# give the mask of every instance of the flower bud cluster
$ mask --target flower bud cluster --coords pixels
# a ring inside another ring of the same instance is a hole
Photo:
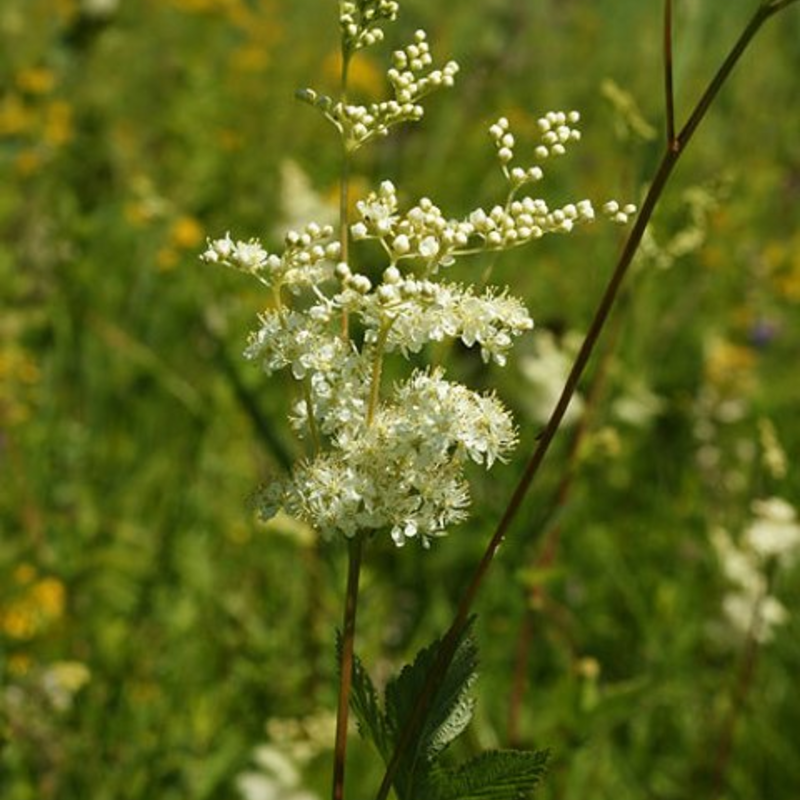
[[[383,30],[378,26],[382,20],[391,21],[396,19],[399,9],[399,4],[394,0],[340,0],[340,9],[339,18],[343,41],[346,49],[354,51],[374,44],[383,40]]]
[[[267,286],[285,286],[295,293],[303,287],[313,286],[331,277],[334,264],[340,255],[341,247],[339,241],[332,241],[333,227],[310,223],[301,231],[289,231],[285,237],[285,249],[282,256],[268,253],[257,239],[233,242],[229,233],[222,239],[208,241],[208,247],[200,258],[207,263],[219,264],[257,276]]]
[[[619,224],[627,224],[632,216],[636,213],[637,207],[633,204],[626,204],[622,206],[614,199],[605,203],[602,208],[603,214],[613,221]]]
[[[564,155],[568,142],[574,142],[580,140],[580,131],[573,127],[580,119],[579,113],[575,111],[568,112],[549,112],[538,120],[537,124],[541,135],[539,144],[535,147],[534,154],[537,161],[543,161],[553,156]],[[542,168],[538,165],[527,167],[511,166],[517,141],[510,129],[508,118],[502,117],[489,128],[489,133],[493,140],[503,172],[515,191],[525,184],[536,183],[542,179],[544,174]]]
[[[296,97],[321,111],[339,131],[348,151],[353,152],[373,139],[386,136],[392,127],[403,122],[420,120],[424,115],[424,110],[419,101],[436,89],[453,85],[458,66],[454,61],[450,61],[441,69],[434,69],[421,74],[432,62],[424,31],[416,31],[414,44],[394,54],[394,66],[386,73],[395,93],[393,99],[362,105],[337,101],[326,95],[321,95],[309,88],[299,91]]]
[[[505,250],[540,238],[548,233],[570,233],[576,225],[590,223],[596,216],[591,202],[586,199],[551,210],[544,199],[525,197],[512,201],[507,207],[495,206],[488,213],[482,209],[478,209],[470,214],[469,219],[477,235],[483,239],[487,250]]]
[[[386,180],[378,191],[356,204],[360,220],[351,226],[351,233],[355,240],[374,238],[381,240],[394,263],[405,258],[420,258],[429,264],[433,273],[440,266],[448,266],[459,256],[476,252],[506,250],[542,237],[547,233],[568,233],[577,225],[592,222],[596,215],[590,200],[583,200],[551,210],[545,200],[526,197],[512,201],[505,206],[496,205],[488,212],[479,207],[463,219],[448,219],[430,199],[423,198],[403,215],[399,215],[395,186]]]
[[[442,87],[450,88],[454,85],[455,77],[459,70],[458,64],[451,60],[441,69],[435,69],[423,75],[423,71],[433,63],[425,31],[417,30],[414,36],[414,42],[403,49],[394,52],[392,60],[394,65],[387,71],[387,76],[394,89],[396,100],[400,103],[409,103],[417,100],[435,89]]]

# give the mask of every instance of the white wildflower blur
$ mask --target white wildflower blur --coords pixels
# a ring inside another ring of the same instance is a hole
[[[271,716],[266,725],[269,742],[260,744],[252,750],[252,767],[236,776],[236,784],[241,800],[319,800],[317,794],[303,787],[302,773],[313,759],[329,749],[331,738],[335,725],[335,718],[329,712],[321,711],[309,716],[283,718]]]
[[[559,338],[550,331],[540,331],[536,337],[532,352],[519,358],[518,363],[520,371],[528,384],[520,395],[526,410],[531,419],[542,426],[548,422],[562,392],[575,356],[580,346],[582,336],[576,332],[570,332]],[[572,425],[578,420],[583,412],[584,402],[580,394],[576,392],[571,401],[563,420],[563,425]]]
[[[532,318],[522,302],[502,287],[481,287],[443,279],[459,258],[509,250],[553,233],[566,233],[595,219],[595,209],[586,198],[553,209],[544,198],[527,194],[546,177],[543,168],[580,139],[578,112],[550,111],[539,120],[532,165],[521,165],[515,159],[516,138],[503,117],[488,128],[506,184],[506,195],[497,203],[451,217],[427,196],[405,205],[390,179],[356,202],[354,219],[336,233],[330,224],[297,222],[284,238],[283,251],[271,252],[257,239],[238,240],[229,235],[209,242],[201,260],[249,273],[269,289],[269,302],[245,352],[269,375],[285,370],[298,385],[297,399],[289,415],[289,423],[309,449],[288,475],[273,478],[259,494],[261,515],[266,519],[283,510],[329,539],[385,532],[398,547],[413,539],[425,546],[467,516],[470,497],[464,471],[470,462],[488,469],[507,458],[518,440],[511,414],[493,393],[480,393],[446,379],[443,368],[418,369],[391,387],[382,382],[384,360],[393,356],[412,359],[434,344],[456,341],[479,352],[484,363],[505,366],[514,340],[533,329]],[[365,106],[303,90],[298,96],[321,112],[338,129],[347,156],[399,123],[423,117],[421,101],[433,91],[453,86],[459,66],[451,61],[435,68],[425,31],[418,30],[408,46],[394,52],[386,77],[394,97]],[[384,23],[394,20],[399,5],[391,0],[340,0],[343,65],[359,50],[382,40]],[[358,272],[348,252],[365,239],[379,245],[385,259]],[[603,206],[606,217],[625,223],[636,208],[611,201]]]
[[[319,800],[318,795],[301,787],[300,775],[296,765],[288,756],[279,749],[271,745],[260,745],[253,753],[257,768],[239,774],[236,779],[236,785],[242,800]]]
[[[712,532],[712,542],[725,577],[731,585],[723,600],[723,614],[735,632],[741,635],[751,634],[760,642],[768,642],[774,636],[774,629],[788,621],[788,611],[771,592],[770,577],[782,566],[793,563],[800,548],[800,525],[795,507],[782,498],[773,497],[752,502],[753,518],[744,530],[740,543],[736,544],[725,530],[717,529]]]
[[[754,501],[752,507],[755,517],[744,533],[744,540],[751,550],[763,559],[777,559],[783,563],[790,562],[796,557],[800,542],[800,525],[795,508],[784,499],[775,497]]]
[[[613,401],[612,412],[618,421],[636,428],[645,428],[664,410],[665,401],[653,392],[641,377],[632,377],[628,381],[625,391]]]
[[[272,231],[276,236],[282,237],[284,230],[302,228],[308,220],[316,220],[321,226],[334,225],[339,217],[337,204],[316,191],[311,178],[296,161],[287,158],[280,163],[280,192],[279,197],[280,217]]]

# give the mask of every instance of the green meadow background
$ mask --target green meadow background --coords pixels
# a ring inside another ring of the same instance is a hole
[[[339,149],[332,128],[292,96],[302,86],[333,90],[337,82],[337,3],[318,0],[4,0],[0,8],[0,796],[5,800],[304,800],[329,793],[335,673],[333,642],[344,588],[345,552],[286,519],[266,527],[255,520],[247,500],[259,483],[303,452],[283,422],[292,388],[240,358],[265,297],[246,277],[199,263],[206,236],[258,237],[277,250],[284,229],[336,202]],[[477,634],[482,655],[476,721],[459,751],[511,745],[551,749],[551,769],[539,796],[552,800],[728,798],[790,800],[800,797],[800,637],[798,568],[775,575],[774,592],[789,614],[767,643],[750,650],[722,616],[727,586],[710,538],[717,527],[739,536],[755,499],[776,496],[800,505],[796,455],[800,450],[800,6],[792,6],[759,35],[677,170],[582,393],[589,411],[577,454],[570,454],[574,422],[559,438],[478,602]],[[521,160],[538,116],[550,109],[581,110],[583,140],[548,170],[543,190],[548,200],[638,201],[662,149],[661,3],[654,0],[405,0],[385,44],[360,55],[353,66],[353,94],[365,101],[383,96],[386,56],[421,27],[428,31],[435,59],[460,61],[457,87],[430,99],[425,120],[358,154],[353,181],[356,198],[385,178],[409,201],[428,194],[451,216],[499,201],[503,186],[486,128],[502,114],[511,119]],[[493,267],[493,281],[524,297],[538,326],[505,370],[486,371],[467,351],[452,351],[450,373],[477,386],[494,386],[519,415],[519,459],[474,479],[474,517],[428,551],[377,540],[367,549],[357,647],[379,681],[443,629],[534,445],[549,387],[560,380],[558,357],[546,363],[538,340],[561,352],[586,327],[620,247],[622,230],[602,224],[504,255]],[[757,0],[676,0],[674,53],[678,117],[683,119],[754,8]],[[381,776],[376,756],[353,736],[348,796],[371,797]],[[298,766],[303,790],[276,774],[275,757]],[[543,562],[539,543],[547,530],[560,534],[554,559]],[[458,279],[480,278],[486,263],[460,262]],[[565,469],[571,474],[558,515],[550,513]]]

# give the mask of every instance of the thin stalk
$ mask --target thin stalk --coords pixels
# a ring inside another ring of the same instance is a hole
[[[367,412],[366,425],[370,426],[373,421],[375,412],[379,403],[382,368],[384,353],[384,348],[391,326],[391,322],[382,325],[378,335],[378,340],[375,345],[375,349],[370,386],[370,394]]]
[[[303,397],[306,408],[308,422],[311,439],[315,452],[319,452],[321,445],[321,441],[313,407],[313,402],[311,394],[310,380],[307,378],[302,381],[302,389]]]
[[[348,541],[348,573],[339,664],[340,675],[334,750],[332,793],[333,800],[343,800],[344,794],[348,720],[353,668],[355,634],[360,570],[363,546],[363,535],[359,533]],[[349,191],[351,164],[351,151],[348,141],[343,137],[339,200],[339,222],[340,262],[349,263]],[[347,99],[349,66],[352,52],[343,39],[341,51],[340,98],[342,103],[346,105]],[[341,327],[342,338],[346,340],[349,334],[349,321],[346,309],[342,312]]]
[[[623,316],[617,313],[600,362],[592,378],[581,417],[577,421],[565,459],[565,468],[557,489],[552,512],[546,517],[555,521],[544,529],[546,533],[541,550],[533,565],[534,575],[552,567],[558,555],[562,530],[562,513],[569,500],[578,470],[579,458],[583,444],[591,428],[597,408],[620,333]],[[527,668],[535,630],[536,610],[544,607],[546,600],[546,589],[540,583],[530,588],[518,636],[509,702],[506,737],[510,746],[517,746],[520,741],[520,714],[527,684]]]
[[[354,658],[354,647],[358,594],[360,570],[363,546],[363,538],[360,533],[348,541],[348,573],[341,645],[340,666],[340,676],[334,754],[332,800],[343,800],[349,707]]]
[[[342,144],[339,202],[339,224],[340,262],[349,263],[349,199],[351,164],[352,154],[348,143],[343,137]],[[340,81],[340,99],[344,105],[347,101],[347,89],[351,51],[343,45],[341,54],[342,62]],[[347,339],[349,326],[348,314],[346,310],[342,312],[342,338]]]
[[[665,90],[666,132],[667,147],[671,149],[675,147],[675,123],[674,104],[673,71],[672,26],[672,0],[665,0],[664,13],[664,68]]]
[[[348,147],[343,145],[339,200],[339,220],[340,242],[340,260],[345,263],[348,263],[349,255],[349,192],[351,165],[351,155]]]
[[[693,112],[675,140],[675,147],[666,149],[599,304],[586,336],[568,377],[561,395],[500,521],[461,599],[450,627],[444,637],[436,658],[387,767],[375,800],[386,800],[403,754],[417,734],[430,704],[453,658],[460,636],[469,617],[472,606],[496,553],[518,513],[556,434],[602,332],[655,208],[682,153],[722,87],[756,33],[777,8],[763,5],[758,8],[698,102]]]

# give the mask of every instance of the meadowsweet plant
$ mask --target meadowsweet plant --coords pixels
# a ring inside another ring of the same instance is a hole
[[[530,332],[534,323],[523,302],[504,287],[478,287],[469,281],[478,274],[469,257],[497,254],[593,221],[598,213],[586,198],[553,208],[538,192],[547,167],[580,139],[577,111],[551,111],[538,119],[539,139],[524,148],[533,154],[528,162],[517,157],[517,140],[506,117],[499,118],[488,130],[506,186],[505,195],[462,216],[451,216],[427,196],[409,204],[389,178],[356,202],[352,219],[349,180],[353,158],[363,146],[387,136],[395,126],[422,120],[426,97],[455,83],[459,68],[453,60],[437,67],[425,31],[416,31],[410,44],[394,52],[386,75],[393,96],[367,105],[354,104],[348,97],[348,66],[359,51],[383,41],[385,24],[396,19],[400,5],[392,0],[342,0],[339,5],[342,63],[340,92],[333,97],[306,88],[297,95],[330,122],[342,143],[342,170],[338,227],[311,220],[286,234],[281,252],[269,252],[259,240],[226,236],[209,242],[202,260],[248,273],[264,286],[269,300],[245,353],[269,375],[286,371],[297,384],[297,397],[287,422],[307,446],[306,453],[287,474],[271,476],[258,496],[258,508],[265,519],[282,510],[310,524],[325,541],[347,545],[349,564],[343,625],[338,642],[340,679],[333,775],[333,799],[344,797],[348,710],[354,709],[362,734],[370,739],[388,767],[377,797],[384,798],[392,788],[400,800],[527,797],[540,778],[547,755],[512,751],[490,752],[454,768],[442,765],[441,754],[470,722],[477,655],[468,611],[476,590],[560,423],[669,173],[706,109],[701,107],[678,135],[673,131],[671,94],[668,99],[668,151],[610,284],[532,459],[446,636],[425,649],[386,686],[382,700],[354,650],[360,564],[365,544],[402,547],[413,542],[427,548],[466,518],[471,501],[464,468],[471,462],[488,469],[507,459],[517,442],[517,430],[508,410],[494,393],[481,393],[451,380],[441,363],[407,370],[405,377],[391,384],[383,378],[386,359],[418,359],[434,343],[457,341],[478,351],[485,362],[504,366],[515,339]],[[602,215],[625,224],[637,213],[633,205],[612,200],[602,204]],[[350,250],[364,241],[381,259],[354,260]],[[763,19],[788,3],[761,3]]]

